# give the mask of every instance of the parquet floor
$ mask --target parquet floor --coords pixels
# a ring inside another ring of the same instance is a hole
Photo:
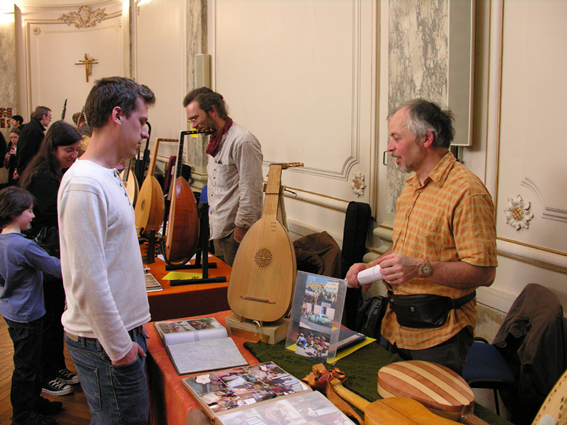
[[[0,315],[0,425],[7,425],[11,424],[12,409],[10,401],[10,392],[11,380],[13,369],[13,350],[12,341],[8,332],[8,327],[4,319]],[[81,384],[73,385],[74,389],[74,393],[69,395],[57,397],[41,394],[47,399],[63,402],[63,410],[54,417],[59,425],[86,425],[90,423],[90,414],[85,396],[80,385]],[[70,370],[75,371],[74,364],[66,351],[66,362],[67,366]]]

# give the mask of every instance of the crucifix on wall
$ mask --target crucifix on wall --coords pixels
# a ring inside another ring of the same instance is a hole
[[[87,54],[85,52],[84,59],[85,60],[79,60],[79,62],[74,64],[77,65],[83,65],[85,66],[86,76],[86,81],[88,82],[89,80],[89,76],[92,75],[91,65],[93,64],[97,64],[98,62],[94,59],[89,59]]]

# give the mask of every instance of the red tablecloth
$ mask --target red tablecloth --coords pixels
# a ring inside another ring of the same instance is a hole
[[[163,291],[149,292],[148,296],[152,321],[160,321],[200,315],[209,315],[215,312],[229,309],[227,298],[227,289],[231,271],[231,267],[212,255],[208,259],[208,263],[216,263],[217,267],[208,269],[209,277],[225,276],[227,281],[220,283],[191,284],[176,286],[170,286],[169,280],[163,280],[164,276],[171,271],[166,271],[166,263],[158,258],[153,263],[147,264],[152,274],[160,283],[163,287]],[[201,272],[201,268],[184,271],[195,272]]]
[[[155,425],[185,425],[187,413],[192,409],[199,408],[199,405],[182,383],[182,379],[191,375],[178,375],[152,322],[145,325],[150,337],[148,344],[147,366],[150,389],[151,411],[151,423]],[[249,340],[239,337],[231,336],[240,351],[249,364],[258,364],[258,360],[247,350],[242,345]],[[210,314],[201,315],[196,317],[204,317],[211,316],[216,318],[225,327],[225,318],[233,312],[228,310]]]

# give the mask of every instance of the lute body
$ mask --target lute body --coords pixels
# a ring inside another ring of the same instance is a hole
[[[436,415],[431,412],[419,402],[409,398],[399,397],[377,400],[371,403],[356,394],[345,388],[338,379],[332,378],[330,382],[331,386],[335,393],[361,411],[364,412],[364,425],[390,425],[394,424],[399,425],[453,425],[458,423]]]
[[[396,397],[408,397],[418,401],[434,413],[449,419],[471,425],[487,425],[487,423],[473,414],[474,400],[474,393],[464,379],[455,372],[444,366],[430,362],[412,360],[393,363],[380,369],[378,373],[378,392],[383,398]]]
[[[133,206],[135,206],[139,192],[139,188],[137,180],[134,173],[131,172],[131,158],[127,163],[123,172],[123,183]]]
[[[165,203],[162,189],[154,174],[160,140],[165,140],[157,138],[155,143],[154,154],[149,167],[147,175],[139,192],[137,201],[135,207],[135,223],[140,236],[148,235],[152,231],[158,232],[163,222],[164,217]]]
[[[295,251],[289,234],[277,218],[281,187],[281,170],[291,167],[302,166],[303,164],[294,163],[292,164],[271,164],[267,183],[262,217],[248,231],[242,241],[235,257],[229,283],[227,296],[230,308],[236,315],[252,320],[271,322],[281,319],[290,309],[294,291],[297,271]]]
[[[184,262],[192,257],[196,252],[199,240],[199,222],[197,204],[192,190],[188,182],[182,177],[181,173],[184,138],[186,132],[182,132],[179,141],[177,159],[175,165],[175,173],[172,180],[169,192],[170,198],[170,205],[168,218],[164,240],[164,257],[170,262]]]

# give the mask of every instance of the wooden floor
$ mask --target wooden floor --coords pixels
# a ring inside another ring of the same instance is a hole
[[[4,319],[0,315],[0,425],[6,425],[11,424],[12,409],[10,399],[10,393],[11,379],[13,371],[13,348],[12,341],[8,332],[8,327]],[[53,416],[60,425],[80,425],[89,424],[91,417],[85,397],[80,384],[74,385],[74,394],[56,397],[42,394],[47,399],[63,402],[63,410],[59,413]],[[66,350],[66,366],[75,373],[76,369]]]

